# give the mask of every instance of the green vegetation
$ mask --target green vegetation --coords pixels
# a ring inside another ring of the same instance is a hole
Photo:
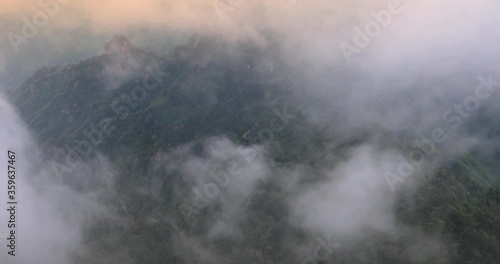
[[[200,142],[209,137],[227,135],[240,145],[249,145],[260,142],[243,136],[249,132],[254,138],[261,129],[269,127],[270,120],[275,117],[274,109],[285,109],[296,117],[282,132],[274,134],[274,143],[270,150],[270,158],[278,164],[306,164],[316,168],[328,168],[343,158],[349,148],[361,144],[367,136],[361,131],[333,149],[324,149],[331,138],[321,126],[309,123],[301,111],[304,105],[303,99],[298,93],[300,87],[293,87],[287,68],[278,62],[271,67],[263,66],[262,61],[277,61],[278,52],[271,47],[264,52],[250,45],[241,45],[233,54],[225,43],[196,36],[189,44],[179,47],[164,57],[136,49],[129,50],[127,55],[140,64],[140,71],[118,80],[118,88],[109,89],[109,80],[102,73],[110,65],[121,59],[122,54],[105,54],[74,65],[40,69],[10,95],[26,123],[35,134],[37,140],[46,150],[47,158],[64,163],[65,155],[76,143],[86,139],[84,132],[98,127],[103,120],[116,128],[84,159],[91,159],[98,151],[109,158],[119,174],[116,185],[118,199],[107,201],[122,217],[118,226],[112,220],[103,220],[88,225],[85,240],[89,253],[75,256],[75,263],[200,263],[201,253],[182,243],[176,243],[191,237],[205,236],[216,215],[222,212],[215,206],[207,206],[187,223],[178,209],[183,197],[189,197],[190,188],[180,173],[155,165],[155,158],[159,152],[171,152],[188,143]],[[419,230],[400,238],[388,237],[376,231],[366,231],[378,243],[344,244],[345,250],[329,263],[405,263],[407,246],[412,238],[423,234],[442,238],[448,247],[433,258],[416,259],[414,263],[457,263],[462,264],[497,263],[500,259],[500,191],[496,169],[500,156],[486,157],[474,151],[450,161],[414,193],[401,199],[397,205],[397,220]],[[290,240],[305,241],[307,234],[286,222],[289,211],[280,185],[270,182],[262,185],[247,204],[247,218],[240,225],[246,236],[243,240],[217,239],[210,250],[217,253],[219,263],[301,263],[297,253],[287,246]],[[134,107],[119,100],[123,95],[132,96],[141,84],[147,66],[156,67],[163,76],[157,89],[147,90],[147,96]],[[135,191],[153,180],[154,175],[163,175],[169,180],[159,185],[156,198]],[[404,149],[403,140],[381,128],[377,128],[379,138],[389,147]],[[336,158],[327,160],[318,156],[318,151],[335,153]],[[125,118],[112,109],[119,106],[129,109]],[[319,176],[311,174],[309,181],[315,181]]]

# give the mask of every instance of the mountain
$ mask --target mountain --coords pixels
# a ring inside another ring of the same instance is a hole
[[[356,187],[346,191],[340,188],[322,192],[324,186],[329,186],[332,175],[354,167],[379,167],[363,157],[363,153],[378,152],[365,145],[374,142],[380,149],[415,150],[405,142],[412,137],[405,132],[394,132],[381,125],[354,131],[347,136],[330,133],[329,126],[344,126],[340,121],[326,125],[310,120],[307,110],[321,105],[320,101],[310,100],[307,87],[289,62],[282,59],[281,50],[273,45],[264,47],[250,43],[230,43],[213,36],[196,35],[187,43],[164,55],[147,52],[133,45],[124,37],[116,37],[106,44],[103,54],[75,64],[40,69],[8,96],[35,137],[53,171],[53,177],[77,192],[89,192],[101,185],[100,175],[84,178],[75,176],[87,168],[92,171],[92,162],[104,156],[117,176],[111,190],[97,198],[114,216],[89,219],[84,228],[83,249],[72,253],[74,263],[431,263],[496,263],[500,258],[500,193],[497,168],[500,157],[474,147],[453,158],[440,158],[437,168],[427,177],[415,179],[414,187],[392,194],[381,174],[382,186],[364,179],[355,185],[370,184],[366,189],[377,207],[357,201]],[[303,201],[318,193],[319,199],[339,210],[330,213],[349,218],[335,232],[339,248],[318,238],[318,231],[297,223],[298,219],[328,225],[319,217],[297,213]],[[471,131],[479,125],[489,127],[488,140],[499,140],[495,113],[482,112],[466,125]],[[224,177],[217,174],[221,165],[241,172],[225,188]],[[346,198],[356,202],[350,210],[336,203]],[[394,219],[386,219],[383,214],[389,207],[394,210]],[[317,192],[295,195],[317,185]],[[361,219],[370,211],[379,218]],[[352,165],[350,159],[358,154],[361,158]],[[320,251],[328,257],[317,258]]]

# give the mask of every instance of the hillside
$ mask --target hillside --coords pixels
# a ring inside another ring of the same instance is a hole
[[[144,51],[123,37],[116,37],[106,44],[103,54],[75,64],[40,69],[9,95],[11,101],[43,150],[43,156],[53,169],[53,177],[78,192],[88,192],[103,184],[98,172],[85,179],[76,176],[87,170],[93,171],[92,163],[104,156],[117,176],[110,192],[97,197],[114,216],[90,219],[85,225],[84,250],[73,252],[73,263],[312,263],[411,263],[497,263],[500,258],[500,190],[498,168],[500,156],[476,147],[466,149],[459,155],[448,156],[445,149],[441,157],[433,160],[435,168],[398,186],[397,192],[392,193],[383,174],[374,183],[364,177],[352,184],[340,176],[362,168],[382,169],[383,155],[366,158],[363,153],[390,151],[408,152],[416,149],[406,143],[413,135],[404,130],[396,131],[381,124],[354,129],[346,134],[335,128],[344,126],[342,113],[328,115],[328,124],[311,120],[309,110],[324,104],[308,92],[312,84],[304,80],[283,57],[279,48],[272,45],[264,47],[250,43],[229,43],[215,37],[196,35],[187,43],[164,55]],[[315,253],[322,229],[309,228],[309,220],[317,226],[328,226],[336,214],[344,221],[332,230],[332,241],[341,245],[334,250],[324,249],[328,256],[321,260],[307,259]],[[469,134],[473,135],[475,127],[486,126],[488,141],[497,142],[500,136],[496,112],[482,111],[466,124]],[[332,204],[332,211],[324,212],[324,207],[313,208],[304,201],[316,195],[319,203]],[[226,171],[232,175],[230,167],[239,173],[227,183],[211,174]],[[342,188],[322,189],[338,181],[354,188],[346,190]],[[333,215],[311,219],[311,211]],[[341,202],[345,200],[354,205],[347,210]]]

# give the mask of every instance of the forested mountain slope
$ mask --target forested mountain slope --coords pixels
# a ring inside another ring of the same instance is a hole
[[[500,258],[500,196],[498,166],[500,159],[499,150],[485,151],[480,147],[461,149],[459,154],[441,156],[419,176],[397,184],[393,193],[383,173],[378,173],[379,181],[361,180],[357,182],[341,181],[352,188],[323,187],[353,173],[349,169],[378,168],[385,156],[365,157],[370,153],[385,151],[409,152],[416,148],[406,143],[413,137],[406,131],[396,131],[381,124],[352,130],[346,135],[332,128],[345,126],[333,113],[327,124],[311,120],[309,110],[325,103],[309,97],[307,84],[283,58],[277,45],[263,47],[250,43],[227,43],[215,37],[196,36],[164,56],[144,51],[130,43],[123,37],[117,37],[107,43],[103,54],[72,65],[40,69],[10,94],[10,98],[41,147],[55,178],[79,192],[88,192],[102,185],[102,178],[91,165],[104,156],[116,176],[110,190],[98,198],[114,216],[90,219],[85,226],[84,250],[74,252],[74,263],[314,263],[399,263],[497,263]],[[487,127],[487,140],[498,143],[500,129],[495,112],[480,111],[466,125],[472,135],[476,126]],[[340,247],[327,246],[325,259],[312,258],[321,236],[330,236],[323,239],[337,243]],[[314,196],[326,206],[313,209],[333,216],[311,216],[306,200]],[[320,229],[310,228],[311,220],[315,227],[332,225],[332,234],[322,234]],[[330,221],[337,214],[344,220],[340,223]],[[345,207],[342,201],[353,201]]]

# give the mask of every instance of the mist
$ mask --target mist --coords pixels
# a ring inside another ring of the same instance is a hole
[[[125,35],[135,46],[162,56],[181,44],[188,43],[191,36],[207,36],[222,41],[229,57],[238,57],[242,45],[249,43],[277,56],[296,92],[302,94],[304,124],[314,129],[321,127],[324,138],[334,138],[329,148],[345,154],[317,169],[306,162],[281,163],[271,158],[273,145],[262,143],[244,145],[226,137],[211,137],[184,144],[176,150],[158,153],[144,177],[150,181],[133,187],[133,193],[162,204],[161,189],[172,177],[181,179],[172,196],[180,202],[186,226],[192,228],[206,219],[209,223],[198,228],[201,234],[179,230],[175,218],[161,213],[153,213],[145,218],[174,226],[179,239],[172,242],[179,249],[189,248],[191,254],[180,250],[179,257],[190,255],[199,261],[222,262],[215,243],[225,239],[243,244],[242,255],[255,255],[252,246],[244,244],[253,201],[269,187],[280,189],[285,203],[277,206],[284,213],[282,225],[291,230],[283,246],[296,252],[292,259],[305,261],[319,237],[327,237],[339,245],[336,255],[342,260],[342,250],[353,251],[365,241],[371,249],[380,236],[390,241],[404,240],[409,247],[400,260],[412,263],[422,263],[432,258],[453,259],[444,252],[449,246],[439,235],[432,235],[399,222],[396,210],[398,202],[419,191],[439,169],[470,151],[495,152],[488,130],[473,123],[480,113],[497,114],[500,83],[499,46],[500,2],[492,0],[473,2],[464,0],[326,1],[307,2],[295,0],[257,1],[156,0],[123,2],[116,0],[94,1],[24,1],[4,0],[0,14],[0,85],[13,89],[40,67],[76,63],[89,57],[112,53],[121,47],[102,48],[115,35]],[[0,98],[1,119],[6,129],[0,131],[1,149],[15,149],[19,158],[20,189],[19,232],[20,256],[15,263],[68,263],[71,258],[85,254],[84,231],[98,218],[120,223],[125,222],[112,204],[122,203],[113,183],[119,175],[109,157],[99,154],[62,180],[54,176],[29,130],[6,99]],[[140,74],[146,63],[134,57],[112,58],[100,73],[100,80],[111,93]],[[271,57],[253,66],[258,71],[274,71]],[[320,161],[332,153],[317,149],[314,154]],[[35,14],[47,13],[45,22],[33,22]],[[386,142],[389,136],[399,139],[405,144]],[[208,100],[214,104],[218,101],[212,93]],[[367,256],[358,260],[363,264],[371,258]],[[345,147],[349,142],[361,142]]]
[[[15,258],[3,252],[0,256],[2,263],[66,263],[79,254],[86,254],[83,245],[84,231],[100,219],[109,219],[116,223],[120,223],[118,216],[106,201],[113,197],[113,181],[115,173],[108,161],[101,156],[85,165],[92,169],[76,170],[64,179],[58,179],[47,161],[41,155],[40,149],[34,141],[30,133],[15,111],[2,94],[0,98],[1,119],[7,129],[1,131],[1,149],[16,151],[16,192],[17,210],[15,232],[17,247],[15,251]],[[6,230],[7,225],[1,225],[2,245],[8,245],[6,238],[10,236]],[[7,181],[2,181],[0,185],[2,189],[7,190]],[[7,215],[2,214],[2,223],[8,223]],[[1,199],[2,203],[7,204],[6,196]],[[88,184],[95,186],[89,191]],[[100,187],[95,188],[96,182]],[[75,187],[82,188],[78,191]]]

